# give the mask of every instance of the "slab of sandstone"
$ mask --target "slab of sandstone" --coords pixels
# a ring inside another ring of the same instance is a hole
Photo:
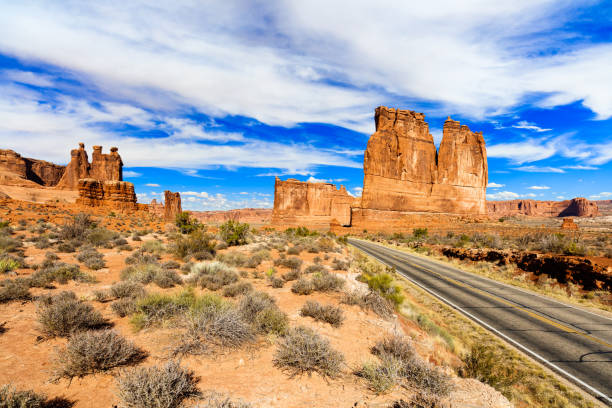
[[[567,217],[571,216],[580,217],[591,217],[601,215],[599,211],[598,204],[585,198],[579,197],[571,200],[557,201],[519,200],[497,201],[491,201],[487,202],[487,211],[490,216],[511,216],[520,215],[550,217]]]

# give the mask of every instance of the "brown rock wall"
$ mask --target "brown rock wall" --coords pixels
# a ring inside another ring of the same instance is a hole
[[[137,198],[134,189],[134,184],[122,181],[103,181],[89,178],[79,180],[79,197],[76,204],[93,207],[106,207],[114,209],[127,210],[135,210],[138,208],[137,203]]]
[[[487,211],[490,216],[512,216],[519,215],[549,217],[561,217],[574,216],[579,217],[600,215],[597,203],[588,200],[580,197],[571,200],[559,201],[516,200],[502,201],[487,201]]]
[[[111,154],[103,154],[101,146],[93,146],[92,162],[90,164],[88,156],[83,143],[79,143],[79,149],[75,149],[71,151],[71,159],[63,175],[56,186],[63,189],[76,190],[79,188],[79,180],[89,178],[104,181],[123,181],[122,172],[123,163],[116,147],[111,148]]]
[[[169,222],[174,222],[178,214],[182,212],[181,200],[180,193],[176,192],[176,193],[166,190],[164,193],[165,198],[164,207],[164,219]]]
[[[65,167],[37,159],[25,158],[12,150],[4,149],[0,149],[0,173],[2,176],[2,184],[15,185],[34,186],[33,183],[43,186],[56,186],[65,171]]]

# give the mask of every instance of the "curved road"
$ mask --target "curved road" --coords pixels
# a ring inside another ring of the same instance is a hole
[[[349,238],[348,242],[352,245],[389,266],[395,267],[396,271],[428,292],[523,351],[593,395],[601,401],[612,407],[612,319],[535,293],[498,282],[440,263],[366,241]]]

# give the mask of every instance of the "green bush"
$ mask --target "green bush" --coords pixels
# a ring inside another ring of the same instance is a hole
[[[221,237],[229,246],[242,245],[247,244],[247,236],[249,232],[249,224],[243,223],[238,222],[233,220],[228,220],[219,227],[219,233]]]
[[[183,234],[188,234],[198,230],[202,229],[202,225],[187,212],[182,212],[177,214],[175,220],[175,224],[179,230]]]
[[[78,265],[68,264],[61,262],[57,263],[53,263],[35,271],[30,277],[30,286],[47,288],[52,287],[52,283],[57,282],[61,284],[66,284],[68,281],[73,280],[81,282],[95,282],[95,278],[88,274],[82,272]]]
[[[416,228],[414,229],[413,230],[413,237],[416,239],[423,239],[427,237],[428,233],[428,229],[426,228]]]
[[[121,299],[122,298],[136,298],[143,297],[146,293],[143,285],[137,282],[127,281],[121,281],[113,284],[110,289],[111,296]]]
[[[1,258],[0,259],[0,273],[7,273],[12,271],[23,267],[23,263],[18,259],[14,257],[5,255]]]
[[[213,291],[238,281],[239,277],[236,270],[222,262],[215,261],[213,262],[195,264],[192,268],[192,272],[187,276],[186,281],[187,283],[196,284]]]
[[[389,273],[383,272],[372,275],[362,273],[358,278],[366,283],[367,283],[370,289],[379,293],[397,307],[403,302],[404,298],[401,288],[398,285],[394,284],[394,279]]]
[[[268,307],[256,314],[254,322],[254,328],[259,333],[280,335],[281,336],[287,334],[289,327],[289,320],[286,314],[274,305],[274,307]]]
[[[181,407],[186,399],[198,397],[202,395],[196,386],[198,380],[190,370],[182,368],[178,362],[170,361],[162,366],[142,367],[129,370],[124,372],[116,379],[119,397],[126,408],[176,408]]]
[[[345,284],[345,280],[338,276],[334,274],[326,271],[319,273],[315,273],[312,278],[312,281],[315,291],[320,291],[324,292],[333,291],[337,291],[341,289]]]
[[[291,291],[294,293],[301,295],[308,295],[312,293],[315,289],[314,285],[311,280],[303,278],[301,278],[296,281],[292,284]]]
[[[101,269],[105,267],[104,255],[99,252],[93,248],[83,248],[76,257],[79,262],[81,262],[90,269],[97,270]]]
[[[212,259],[216,251],[214,242],[212,235],[208,234],[201,229],[198,229],[186,235],[177,234],[171,237],[168,246],[168,251],[176,257],[180,259],[187,260],[192,257],[196,258],[197,260]]]

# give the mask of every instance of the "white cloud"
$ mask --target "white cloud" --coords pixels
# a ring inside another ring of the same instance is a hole
[[[591,1],[520,0],[509,2],[433,0],[415,7],[410,3],[357,1],[255,2],[232,0],[205,5],[172,1],[146,2],[48,2],[40,1],[5,3],[0,14],[0,50],[7,55],[60,67],[106,93],[141,106],[170,110],[185,105],[215,116],[242,115],[273,124],[289,125],[302,122],[326,122],[368,132],[372,129],[372,109],[380,100],[415,98],[442,103],[443,109],[478,117],[503,112],[522,102],[525,97],[539,92],[550,95],[538,103],[547,107],[580,100],[601,118],[612,116],[611,82],[612,45],[577,42],[572,46],[558,47],[560,35],[553,34],[575,15],[575,9]],[[350,85],[337,87],[329,78]],[[556,53],[539,51],[560,48]]]
[[[495,193],[491,194],[487,194],[486,196],[488,200],[510,200],[517,199],[521,196],[520,195],[514,192],[508,191],[502,191]]]
[[[596,200],[609,198],[612,197],[612,192],[601,192],[601,193],[593,195],[590,195],[589,198],[590,199]]]
[[[566,166],[561,166],[565,169],[578,170],[598,170],[598,168],[593,166],[583,165],[570,165]]]
[[[527,187],[528,189],[535,190],[547,190],[551,188],[549,186],[541,185],[535,185],[533,186]]]
[[[510,159],[513,163],[520,164],[542,160],[549,158],[556,154],[559,150],[557,140],[548,141],[533,139],[528,139],[524,141],[513,143],[503,143],[487,146],[487,156],[493,158],[503,158]]]
[[[142,174],[137,172],[128,170],[124,170],[123,172],[123,176],[127,178],[134,178],[142,176]]]
[[[505,184],[501,184],[493,182],[489,182],[487,185],[487,188],[500,188],[505,186]]]
[[[217,193],[187,191],[180,193],[183,198],[183,207],[188,210],[201,211],[226,210],[240,208],[272,208],[272,201],[268,198],[256,198],[256,194],[246,193],[251,196],[243,199],[235,200],[229,199],[225,194]]]
[[[541,128],[533,123],[526,121],[521,121],[516,124],[511,126],[515,128],[530,130],[538,132],[544,132],[552,130],[552,129]]]
[[[523,196],[532,198],[537,197],[537,195],[533,193],[526,193],[528,194],[524,194]]]
[[[330,181],[326,179],[319,179],[312,176],[310,176],[306,181],[306,182],[313,183],[329,183]]]
[[[145,185],[145,186],[152,187],[160,187],[160,185],[156,183],[148,183],[146,184]]]
[[[515,170],[524,171],[524,172],[541,173],[564,173],[566,172],[562,169],[548,166],[535,166],[529,165],[531,166],[526,166],[516,167]]]

